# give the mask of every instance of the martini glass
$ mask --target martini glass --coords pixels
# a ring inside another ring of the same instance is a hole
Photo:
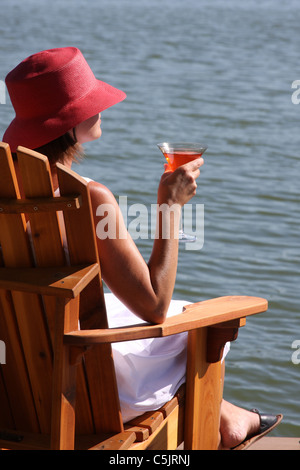
[[[165,142],[157,144],[157,145],[165,157],[169,165],[169,169],[172,171],[176,170],[176,168],[202,156],[202,155],[206,150],[208,146],[200,143],[182,143]],[[182,217],[181,219],[179,233],[179,242],[196,242],[196,236],[189,235],[184,233],[182,225]]]

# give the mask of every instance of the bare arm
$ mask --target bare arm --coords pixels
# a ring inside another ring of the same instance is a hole
[[[196,179],[200,173],[199,167],[203,164],[202,158],[182,166],[172,173],[167,171],[163,174],[159,185],[157,203],[172,209],[159,212],[157,223],[157,237],[154,241],[151,255],[148,264],[144,260],[127,230],[118,204],[111,192],[104,186],[98,183],[89,183],[95,223],[102,275],[105,282],[112,292],[135,314],[146,321],[153,323],[162,323],[165,319],[168,307],[172,297],[176,276],[178,253],[178,233],[181,207],[192,198],[196,191]],[[106,238],[100,238],[99,228],[104,219],[108,220],[102,209],[111,209],[115,224],[115,232]],[[163,237],[162,231],[167,225],[170,229],[169,236]]]

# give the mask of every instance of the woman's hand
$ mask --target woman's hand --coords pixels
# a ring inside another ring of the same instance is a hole
[[[166,203],[170,205],[175,204],[182,206],[188,202],[196,193],[197,185],[196,180],[200,174],[200,168],[204,162],[203,158],[198,158],[177,168],[174,172],[170,171],[167,164],[165,166],[166,171],[163,174],[161,178],[158,190],[158,204]]]

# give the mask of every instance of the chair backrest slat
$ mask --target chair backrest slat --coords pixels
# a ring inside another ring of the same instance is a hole
[[[63,224],[59,225],[61,213],[55,212],[46,212],[38,212],[27,214],[28,220],[30,224],[32,241],[35,257],[35,264],[40,267],[55,266],[62,266],[67,264],[67,258],[63,243],[64,239],[64,228]],[[48,159],[44,156],[33,151],[21,148],[18,149],[18,162],[22,179],[24,194],[26,198],[54,197],[54,193]],[[90,406],[90,402],[85,379],[85,371],[82,363],[78,368],[78,380],[77,395],[79,406],[76,414],[77,424],[76,422],[77,431],[81,433],[90,433],[94,431],[94,426]],[[54,323],[55,317],[56,301],[55,297],[47,296],[43,296],[43,303],[45,308],[47,320],[53,345],[55,327]]]
[[[85,362],[96,432],[114,431],[119,432],[123,431],[119,399],[111,347],[108,343],[107,345],[98,345],[85,355]],[[75,211],[65,211],[64,214],[70,262],[76,264],[99,262],[93,220],[91,216],[91,201],[86,181],[71,170],[67,170],[63,165],[57,164],[57,170],[61,197],[70,194],[81,194],[82,207]],[[81,328],[107,328],[107,318],[101,276],[101,272],[87,287],[81,295],[80,303],[82,307],[80,312]]]
[[[35,259],[36,265],[41,267],[48,266],[57,266],[65,264],[65,258],[63,248],[62,239],[58,222],[58,217],[56,212],[39,212],[37,209],[36,213],[31,213],[27,216],[30,223],[31,234],[35,255]],[[25,150],[18,150],[18,163],[22,180],[24,194],[26,198],[52,197],[54,196],[48,159],[41,155],[34,152],[29,152]]]
[[[32,367],[31,362],[36,355],[41,359],[36,362],[44,364],[44,347],[43,340],[45,339],[47,345],[47,338],[43,338],[43,333],[37,335],[39,344],[30,344],[30,335],[26,323],[33,323],[37,329],[42,321],[42,332],[44,328],[40,301],[37,296],[16,292],[7,292],[1,289],[0,293],[1,311],[0,329],[1,339],[6,343],[6,364],[2,366],[2,375],[11,410],[11,414],[16,428],[26,429],[36,432],[40,429],[44,432],[48,430],[48,420],[41,409],[40,417],[36,405],[36,400],[39,396],[44,404],[44,396],[49,396],[49,392],[45,391],[43,384],[39,385],[35,379],[38,367]],[[25,217],[21,214],[13,215],[0,214],[0,238],[3,264],[7,267],[26,267],[32,266],[32,257],[26,233]],[[7,198],[19,198],[20,194],[11,154],[8,146],[1,144],[0,149],[0,197]]]

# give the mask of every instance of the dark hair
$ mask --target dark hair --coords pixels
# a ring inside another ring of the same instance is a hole
[[[73,160],[78,160],[82,157],[83,151],[82,147],[77,141],[75,137],[75,133],[73,133],[73,137],[68,131],[67,133],[56,139],[42,146],[35,149],[34,150],[42,154],[47,156],[50,164],[52,166],[58,162],[63,163],[66,159],[70,158]]]
[[[76,139],[75,133],[73,130],[73,136],[68,132],[63,135],[44,145],[34,149],[34,151],[38,152],[48,157],[49,162],[50,166],[54,166],[57,162],[64,163],[66,159],[71,159],[76,161],[80,160],[83,154],[82,146],[78,143]],[[13,154],[14,160],[17,160],[17,155]]]

